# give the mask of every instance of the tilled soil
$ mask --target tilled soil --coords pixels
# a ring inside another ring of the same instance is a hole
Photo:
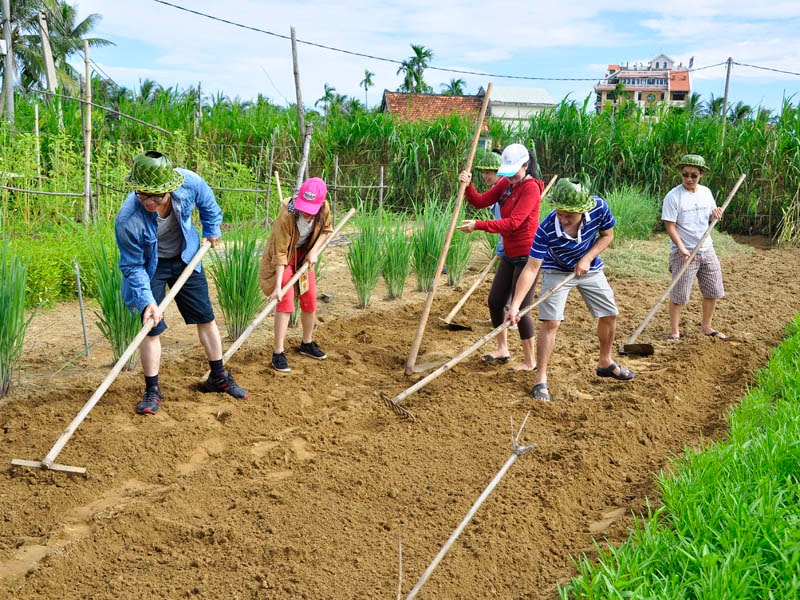
[[[383,404],[432,371],[406,377],[403,372],[427,295],[407,288],[402,301],[384,301],[379,290],[367,310],[357,310],[341,248],[331,248],[320,290],[333,298],[319,305],[317,339],[329,359],[315,362],[296,353],[300,330],[290,330],[289,375],[271,370],[271,323],[263,324],[229,363],[237,381],[251,392],[246,400],[198,392],[197,383],[208,367],[193,328],[183,325],[173,306],[169,310],[161,378],[166,400],[157,416],[139,417],[132,411],[143,390],[140,369],[120,374],[59,455],[57,463],[86,467],[86,477],[9,465],[14,458],[41,460],[111,370],[111,356],[96,327],[90,325],[91,358],[80,356],[83,340],[77,304],[63,304],[36,314],[26,338],[23,368],[11,396],[0,400],[0,536],[0,597],[17,599],[128,598],[392,598],[407,594],[491,481],[513,454],[511,423],[523,429],[518,443],[537,446],[516,459],[419,592],[419,598],[557,598],[557,585],[575,575],[574,556],[595,555],[594,545],[625,540],[635,517],[661,502],[654,475],[668,468],[670,458],[726,436],[726,412],[738,402],[797,311],[800,283],[794,275],[800,252],[761,247],[722,259],[727,296],[719,305],[714,324],[733,338],[725,343],[699,335],[699,292],[685,312],[682,341],[669,344],[666,306],[659,312],[638,340],[656,346],[652,357],[619,357],[638,373],[634,382],[619,382],[595,376],[598,347],[594,323],[577,293],[570,298],[549,371],[553,404],[534,402],[529,395],[535,375],[482,364],[478,350],[401,403],[417,418],[403,421]],[[484,284],[455,319],[472,327],[472,331],[448,331],[440,322],[464,291],[438,287],[417,364],[442,363],[490,331]],[[660,279],[610,278],[621,310],[616,343],[621,347],[669,283],[667,273]],[[520,358],[519,338],[511,331],[512,363]],[[466,288],[486,261],[478,258],[466,278]]]

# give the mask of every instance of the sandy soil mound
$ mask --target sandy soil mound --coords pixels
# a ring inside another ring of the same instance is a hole
[[[0,597],[17,599],[124,598],[396,598],[402,545],[402,591],[408,592],[512,452],[510,420],[519,426],[530,413],[519,443],[538,445],[515,462],[422,589],[419,598],[556,598],[556,584],[575,574],[571,556],[594,553],[594,541],[624,541],[635,515],[660,502],[653,476],[685,448],[696,448],[726,436],[725,412],[738,401],[797,311],[800,282],[793,274],[800,252],[762,248],[723,259],[727,297],[720,303],[714,324],[733,337],[727,344],[700,336],[698,291],[685,315],[683,341],[669,345],[666,308],[648,325],[639,341],[655,344],[654,356],[620,358],[639,375],[629,384],[595,377],[596,327],[577,294],[570,300],[549,373],[554,404],[536,403],[528,397],[534,375],[481,364],[478,351],[403,402],[417,420],[401,420],[383,404],[427,374],[402,374],[426,295],[408,290],[402,302],[386,302],[379,290],[369,310],[358,310],[340,248],[331,248],[321,291],[334,296],[320,307],[317,339],[330,358],[317,362],[290,351],[291,374],[270,370],[271,324],[263,325],[228,363],[238,382],[251,392],[246,401],[197,391],[197,382],[207,367],[194,331],[169,310],[161,379],[166,401],[156,417],[139,417],[132,411],[143,390],[140,370],[120,375],[63,450],[56,462],[88,468],[87,477],[9,466],[13,457],[40,461],[110,371],[111,357],[95,326],[90,326],[91,357],[79,356],[83,343],[77,304],[64,304],[36,315],[27,337],[23,371],[11,396],[0,401],[0,567]],[[449,332],[439,323],[464,291],[439,287],[417,364],[454,356],[491,330],[483,285],[456,319],[474,330]],[[616,342],[621,346],[669,283],[664,279],[611,279],[621,309]],[[484,264],[476,263],[467,278],[467,286]],[[300,332],[291,330],[289,343],[296,347]],[[513,331],[510,337],[519,359],[519,341]]]

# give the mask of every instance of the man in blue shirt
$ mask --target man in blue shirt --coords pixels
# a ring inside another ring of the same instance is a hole
[[[571,288],[578,288],[593,317],[598,319],[597,333],[600,347],[600,354],[596,370],[597,376],[626,381],[634,378],[634,372],[615,363],[612,358],[613,343],[618,312],[613,293],[602,271],[604,264],[599,256],[612,242],[615,219],[604,199],[589,194],[587,183],[574,179],[561,179],[555,186],[549,198],[555,209],[539,224],[527,263],[520,275],[506,319],[517,323],[520,305],[541,268],[543,274],[541,292],[542,296],[556,286],[572,273],[576,276],[539,305],[539,318],[542,324],[537,343],[537,375],[532,394],[535,399],[551,401],[547,380],[547,367],[554,347],[557,330],[564,319],[564,308]]]
[[[192,213],[197,207],[204,239],[215,247],[221,235],[222,212],[210,187],[198,174],[185,169],[174,169],[169,158],[158,152],[150,151],[136,156],[125,182],[133,191],[128,194],[115,220],[115,234],[120,253],[123,301],[130,310],[139,312],[143,323],[150,319],[155,324],[139,348],[145,381],[145,393],[135,409],[138,414],[155,414],[163,399],[158,377],[161,354],[160,335],[167,327],[158,306],[166,295],[166,288],[173,285],[199,249],[201,240],[192,222]],[[209,296],[207,278],[199,263],[174,299],[185,323],[197,325],[199,339],[205,350],[211,370],[210,378],[202,385],[205,392],[225,392],[237,398],[247,398],[247,392],[237,385],[230,373],[223,368],[222,342]]]

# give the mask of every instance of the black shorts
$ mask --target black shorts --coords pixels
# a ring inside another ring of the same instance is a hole
[[[211,322],[216,318],[209,297],[207,278],[201,266],[200,273],[194,269],[175,297],[175,302],[186,324],[202,324]],[[167,286],[172,287],[187,266],[179,257],[171,259],[159,259],[155,273],[150,282],[151,290],[158,305],[165,298]],[[160,335],[168,326],[163,318],[147,335],[152,336]]]

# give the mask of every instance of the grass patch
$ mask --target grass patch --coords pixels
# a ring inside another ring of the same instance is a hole
[[[580,558],[578,565],[579,575],[560,591],[561,598],[599,598],[728,599],[799,598],[800,584],[797,574],[800,563],[800,443],[800,321],[800,316],[790,325],[787,338],[773,353],[769,364],[757,374],[756,385],[729,415],[730,438],[701,452],[687,451],[659,480],[664,506],[637,523],[628,541],[619,548],[602,548],[597,565]]]

